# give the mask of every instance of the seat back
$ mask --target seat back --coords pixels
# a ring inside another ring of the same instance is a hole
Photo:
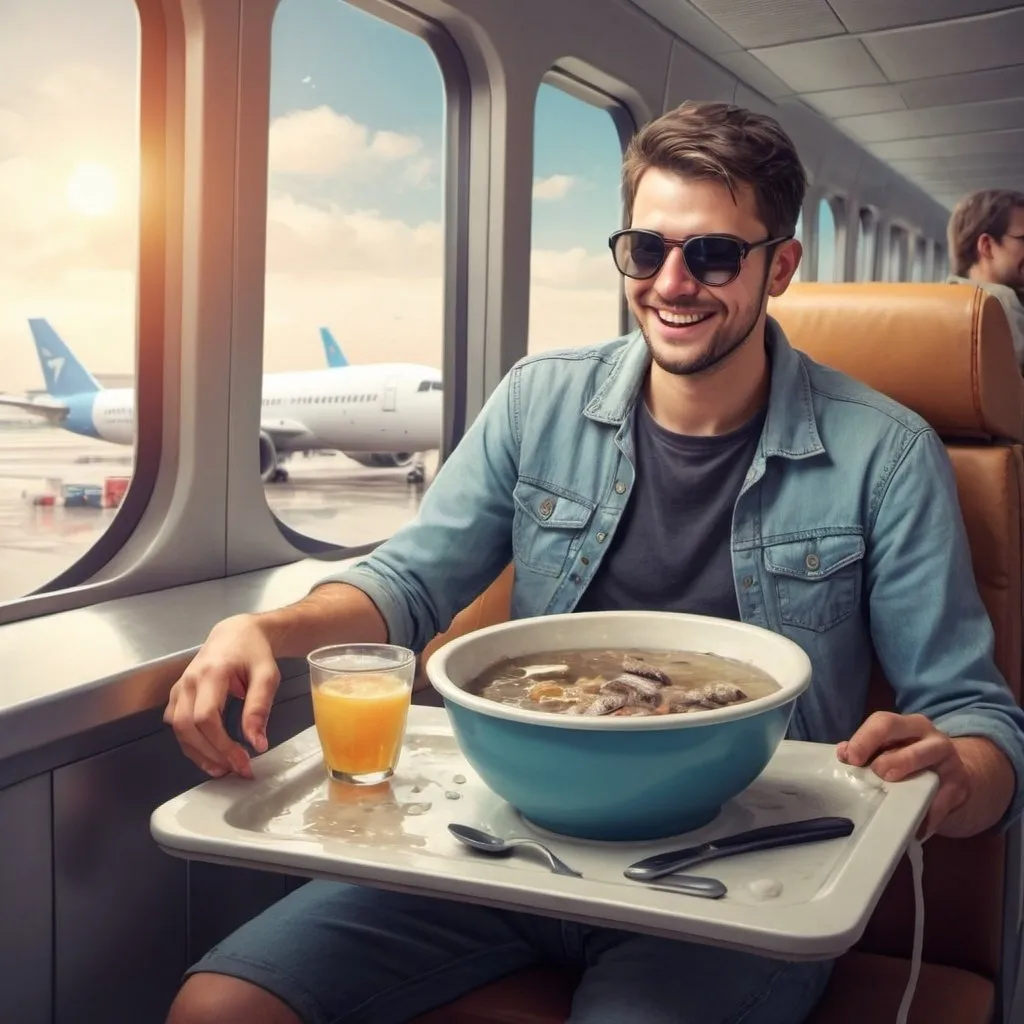
[[[946,443],[955,472],[978,586],[995,629],[997,663],[1018,701],[1021,693],[1024,470],[1020,442],[1024,425],[1024,386],[1017,370],[1005,315],[995,299],[972,286],[880,284],[799,284],[769,305],[794,347],[892,397],[926,419]],[[1003,928],[1005,836],[984,835],[967,840],[931,839],[925,846],[926,931],[925,960],[960,967],[994,979],[999,975]],[[865,950],[910,957],[914,899],[905,860],[891,881],[859,946]],[[432,640],[423,658],[454,637],[508,618],[512,579],[511,565],[480,598],[458,615],[447,632]],[[870,685],[868,711],[894,708],[893,692],[877,665]]]
[[[1018,701],[1021,695],[1024,468],[1021,444],[1024,425],[1024,388],[1015,362],[1008,324],[999,302],[974,286],[879,284],[796,284],[768,306],[794,347],[884,393],[920,414],[944,440],[954,469],[978,587],[995,629],[995,660]],[[1002,948],[1006,836],[984,835],[965,840],[931,839],[925,846],[926,927],[924,957],[929,962],[966,968],[995,980],[999,974]],[[891,881],[860,944],[861,949],[893,955],[910,956],[914,899],[905,860]],[[869,711],[894,708],[893,693],[876,662],[869,694]]]

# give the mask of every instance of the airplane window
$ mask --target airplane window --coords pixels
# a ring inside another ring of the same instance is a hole
[[[108,529],[134,472],[134,429],[130,391],[135,385],[136,261],[139,249],[138,18],[134,4],[125,0],[94,0],[87,4],[56,0],[33,0],[4,9],[0,37],[0,374],[0,603],[19,599],[61,574],[86,553]]]
[[[859,216],[859,225],[857,255],[857,280],[864,282],[874,280],[876,251],[877,225],[875,216],[870,209],[861,209]]]
[[[890,229],[888,252],[888,261],[886,279],[893,282],[899,282],[908,280],[908,256],[909,238],[906,230],[901,227],[894,225]]]
[[[831,203],[828,199],[824,198],[819,201],[818,213],[817,280],[821,282],[833,282],[836,278],[836,266],[837,236],[835,216]]]
[[[927,252],[929,244],[928,240],[922,237],[918,237],[915,241],[911,269],[911,281],[919,283],[925,281],[926,265],[928,256]]]
[[[528,353],[563,347],[598,343],[619,336],[622,285],[607,245],[607,237],[622,226],[623,216],[620,189],[622,145],[610,110],[575,97],[554,84],[541,83],[536,98],[529,331]]]
[[[280,0],[272,33],[264,373],[308,373],[322,404],[368,403],[371,391],[353,394],[352,372],[383,380],[396,374],[393,364],[414,364],[412,382],[399,381],[391,411],[385,401],[354,418],[340,410],[318,410],[314,432],[324,445],[300,460],[290,456],[284,436],[260,447],[260,466],[269,505],[279,519],[300,534],[347,547],[382,540],[414,516],[423,491],[414,485],[430,478],[436,465],[442,426],[440,401],[435,422],[422,423],[422,411],[402,404],[403,389],[418,384],[425,368],[441,370],[444,330],[443,191],[445,96],[440,69],[429,45],[417,35],[339,0]],[[284,404],[281,417],[302,424],[307,412]]]

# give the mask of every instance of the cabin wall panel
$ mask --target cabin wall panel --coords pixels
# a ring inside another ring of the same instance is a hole
[[[163,1021],[180,981],[187,959],[187,863],[159,850],[149,831],[149,815],[160,804],[202,780],[200,770],[183,757],[171,731],[167,729],[53,772],[55,923],[55,1024],[108,1024],[112,1021]]]
[[[307,881],[304,877],[191,861],[188,866],[188,962],[193,963],[237,928]],[[268,740],[272,746],[281,743],[313,725],[312,702],[307,692],[274,705],[268,726]]]
[[[48,772],[0,791],[0,959],[0,1019],[21,1024],[48,1024],[52,1017],[53,962],[52,957],[52,914],[53,908],[51,838],[52,809],[50,776]]]

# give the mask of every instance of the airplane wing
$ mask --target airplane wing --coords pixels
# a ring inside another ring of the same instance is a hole
[[[69,407],[64,403],[50,397],[41,397],[36,399],[22,398],[12,395],[0,393],[0,406],[15,408],[43,417],[52,423],[59,423],[66,419],[69,413]]]
[[[261,420],[261,430],[268,435],[275,444],[281,441],[293,442],[304,437],[312,438],[313,434],[305,425],[295,420],[281,419]]]

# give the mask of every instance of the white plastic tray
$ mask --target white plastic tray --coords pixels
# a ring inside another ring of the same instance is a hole
[[[709,825],[685,835],[650,842],[608,843],[567,838],[534,827],[486,786],[464,760],[453,738],[444,709],[413,705],[399,767],[393,779],[376,787],[351,787],[327,779],[314,728],[253,760],[254,782],[231,777],[206,782],[160,806],[151,817],[151,833],[164,851],[182,857],[352,882],[479,903],[795,959],[833,958],[857,942],[885,885],[924,814],[938,781],[932,772],[894,785],[881,782],[872,772],[840,765],[831,745],[784,741],[763,774]],[[714,860],[689,872],[722,879],[729,893],[717,901],[652,888],[624,878],[622,869],[640,857],[760,826],[824,815],[847,816],[856,823],[848,838]],[[559,877],[528,853],[498,859],[466,849],[449,834],[446,825],[456,820],[505,836],[516,834],[541,838],[583,878]],[[763,898],[764,879],[782,884],[778,896]]]

